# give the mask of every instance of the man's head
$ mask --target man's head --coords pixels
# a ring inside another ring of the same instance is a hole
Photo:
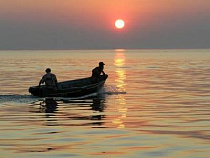
[[[50,73],[51,71],[50,67],[49,69],[48,67],[45,71],[47,72],[45,73]]]
[[[104,67],[105,64],[103,62],[99,62],[99,67]]]

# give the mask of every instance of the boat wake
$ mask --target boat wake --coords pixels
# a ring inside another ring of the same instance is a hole
[[[38,97],[36,97],[29,95],[0,95],[0,104],[7,103],[21,103],[19,104],[24,103],[30,103],[38,99],[36,98]]]
[[[114,86],[109,85],[105,85],[104,87],[99,90],[99,94],[115,95],[122,94],[126,94],[126,92],[124,91],[122,91],[118,89]]]

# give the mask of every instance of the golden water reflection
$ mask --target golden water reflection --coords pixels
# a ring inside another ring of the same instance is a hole
[[[126,92],[126,76],[125,65],[126,59],[125,54],[125,50],[115,50],[115,57],[114,64],[116,67],[115,73],[116,77],[115,76],[116,87],[119,92]],[[113,124],[117,125],[117,128],[125,128],[124,119],[126,119],[127,108],[126,105],[126,100],[123,94],[122,95],[118,95],[117,98],[116,106],[118,114],[112,121]]]
[[[126,84],[125,82],[126,78],[126,72],[124,68],[125,66],[126,57],[125,56],[125,51],[123,50],[116,50],[115,53],[115,57],[114,64],[116,67],[115,74],[116,72],[115,82],[116,80],[116,86],[119,91],[121,91],[125,92],[126,88],[125,90]]]

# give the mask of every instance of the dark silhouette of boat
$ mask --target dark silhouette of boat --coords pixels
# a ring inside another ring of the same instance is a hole
[[[87,95],[93,93],[97,92],[104,84],[108,76],[109,75],[101,75],[99,78],[98,82],[92,82],[91,77],[84,78],[75,80],[71,80],[62,82],[58,82],[58,89],[56,90],[47,88],[45,85],[37,86],[33,86],[29,88],[29,92],[34,96],[43,97],[79,97]]]

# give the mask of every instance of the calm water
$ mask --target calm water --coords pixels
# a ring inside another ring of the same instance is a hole
[[[0,67],[0,154],[2,158],[15,157],[20,157],[24,158],[33,157],[85,157],[105,157],[110,158],[114,157],[137,158],[210,158],[210,152],[210,50],[123,50],[63,51],[58,50],[54,51],[0,51],[1,60]],[[105,72],[110,75],[104,87],[97,99],[81,99],[64,101],[57,97],[57,107],[53,109],[46,109],[40,108],[40,104],[44,104],[43,99],[30,96],[28,92],[28,86],[37,85],[45,70],[49,66],[56,75],[59,81],[81,78],[90,76],[92,68],[96,67],[99,61],[105,62]]]

